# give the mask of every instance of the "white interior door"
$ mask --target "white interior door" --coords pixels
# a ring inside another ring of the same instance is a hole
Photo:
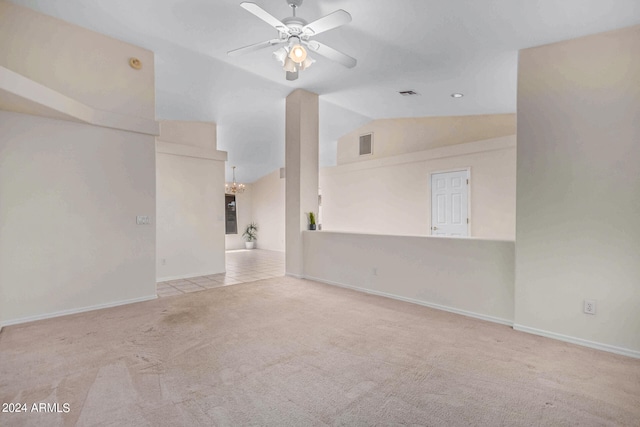
[[[431,222],[431,235],[436,236],[451,236],[464,237],[468,236],[468,170],[451,172],[431,174],[432,209]]]

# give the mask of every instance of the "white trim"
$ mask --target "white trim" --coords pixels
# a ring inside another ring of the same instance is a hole
[[[470,178],[470,171],[471,167],[469,166],[462,166],[464,167],[448,168],[450,169],[435,170],[430,172],[430,175],[436,174],[447,173],[465,171],[469,172],[468,173],[468,178]]]
[[[3,321],[1,327],[24,323],[51,318],[63,316],[96,310],[114,307],[124,305],[158,299],[157,294],[153,295],[108,303],[94,305],[75,309],[71,309],[38,315]]]
[[[493,316],[486,315],[442,305],[388,293],[344,284],[314,277],[308,276],[303,276],[304,279],[316,281],[330,285],[349,289],[357,291],[380,296],[424,306],[465,316],[496,323],[509,326],[513,326],[513,321]]]
[[[292,277],[298,279],[305,279],[306,277],[302,275],[286,272],[285,275],[285,276]],[[310,280],[314,280],[316,279],[312,279]],[[320,281],[319,279],[318,281]]]
[[[350,231],[328,230],[318,230],[314,231],[306,230],[302,230],[302,233],[327,234],[355,235],[368,236],[397,237],[421,238],[436,239],[454,239],[469,240],[493,242],[504,242],[515,243],[515,240],[511,239],[490,238],[484,237],[475,237],[471,236],[467,237],[436,237],[428,235],[404,234],[395,234],[367,232]]]
[[[513,329],[519,331],[541,336],[566,342],[595,349],[626,356],[640,359],[640,351],[633,350],[601,343],[591,341],[579,338],[556,333],[552,332],[529,327],[513,323]]]
[[[156,283],[164,282],[168,281],[177,280],[184,280],[205,276],[221,274],[225,274],[226,272],[224,269],[222,272],[218,272],[212,273],[212,272],[197,274],[193,274],[172,276],[157,277],[156,279]]]

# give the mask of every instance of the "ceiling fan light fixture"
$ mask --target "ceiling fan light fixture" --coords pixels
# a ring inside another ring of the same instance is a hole
[[[312,58],[308,56],[307,57],[300,65],[300,70],[304,70],[310,67],[312,64],[316,62],[315,59]]]
[[[290,72],[292,73],[297,71],[296,63],[289,57],[287,57],[284,63],[283,69],[288,72]]]
[[[273,52],[273,54],[274,58],[283,66],[285,65],[285,61],[287,57],[288,53],[287,49],[284,47],[282,47]]]
[[[304,62],[307,57],[307,53],[303,46],[299,44],[294,44],[296,45],[293,45],[289,53],[289,58],[290,58],[295,62],[299,64]]]

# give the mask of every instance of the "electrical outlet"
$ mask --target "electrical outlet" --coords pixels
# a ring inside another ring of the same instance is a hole
[[[372,274],[373,276],[377,276],[377,268],[372,268]]]
[[[166,260],[167,259],[163,258],[161,260],[161,265],[163,265],[163,266],[167,264]]]
[[[584,313],[587,314],[595,315],[596,313],[596,302],[595,300],[585,299],[584,302]]]
[[[149,216],[136,216],[136,224],[141,225],[146,225],[150,224],[150,221]]]

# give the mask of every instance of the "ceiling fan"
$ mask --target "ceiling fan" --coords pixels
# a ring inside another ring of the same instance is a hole
[[[351,22],[351,14],[341,9],[309,23],[296,15],[296,9],[301,6],[303,0],[286,0],[288,4],[293,10],[293,16],[279,20],[253,2],[243,2],[239,5],[273,27],[278,31],[278,38],[273,39],[229,51],[228,56],[236,56],[274,46],[285,45],[273,52],[273,56],[280,64],[286,72],[286,80],[297,80],[299,71],[305,70],[316,61],[308,55],[306,47],[311,51],[339,63],[348,68],[353,68],[357,63],[356,59],[310,38],[316,35]]]

